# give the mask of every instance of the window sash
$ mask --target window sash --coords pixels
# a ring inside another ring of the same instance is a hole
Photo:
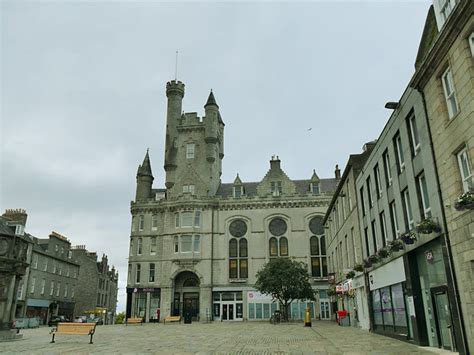
[[[152,237],[151,239],[150,252],[151,254],[155,254],[156,253],[157,241],[157,237]]]
[[[192,248],[192,235],[181,235],[180,238],[180,252],[183,253],[191,253],[193,249]]]
[[[396,144],[397,156],[399,164],[399,168],[400,172],[403,172],[405,167],[405,163],[404,158],[400,135],[398,134],[396,138]]]
[[[392,227],[392,232],[394,233],[393,238],[394,239],[396,239],[400,234],[399,226],[397,218],[397,214],[396,209],[395,202],[393,202],[390,204],[390,208]]]
[[[388,151],[386,151],[383,156],[384,166],[384,170],[385,174],[386,182],[387,187],[391,186],[393,181],[392,178],[390,164],[390,159]]]
[[[474,188],[473,177],[472,171],[471,171],[466,147],[462,151],[457,154],[459,169],[462,182],[463,190],[464,192],[468,192],[469,190]]]
[[[142,253],[142,238],[138,238],[137,247],[137,255],[141,255]]]
[[[412,114],[409,119],[410,131],[413,149],[413,154],[416,156],[420,149],[420,143],[418,131],[417,129],[416,118],[414,114]]]
[[[453,118],[458,112],[458,108],[457,101],[455,95],[455,90],[453,78],[452,73],[449,67],[442,76],[442,80],[444,91],[448,112],[449,118]]]
[[[142,215],[140,216],[139,217],[139,231],[143,231],[144,229],[144,216]]]
[[[136,266],[136,283],[138,284],[140,283],[141,275],[141,266],[142,265],[138,264]]]
[[[186,159],[194,159],[195,151],[195,144],[187,144],[186,147]]]
[[[151,229],[153,230],[157,230],[158,226],[158,215],[152,215],[152,227]]]
[[[381,231],[382,243],[384,247],[385,247],[388,241],[387,231],[386,228],[386,224],[385,213],[381,211],[380,216]]]
[[[409,194],[408,190],[405,190],[404,193],[404,199],[406,216],[407,218],[408,230],[412,230],[414,227],[414,222],[413,217],[410,200],[409,199]]]
[[[427,189],[426,180],[424,175],[421,175],[418,180],[419,184],[421,200],[423,209],[423,214],[425,218],[430,218],[431,216],[431,209],[428,191]]]
[[[155,280],[155,265],[154,263],[150,263],[149,266],[149,282],[154,282]]]
[[[378,164],[377,164],[374,169],[374,173],[376,186],[376,191],[379,199],[382,195],[382,186],[380,178],[380,172]]]

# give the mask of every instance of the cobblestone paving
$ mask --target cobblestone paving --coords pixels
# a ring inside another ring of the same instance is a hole
[[[331,322],[314,322],[312,329],[301,324],[292,324],[272,325],[268,323],[241,322],[229,323],[216,322],[208,324],[196,322],[192,324],[151,324],[127,326],[120,325],[108,326],[98,326],[94,338],[94,344],[88,344],[89,337],[81,335],[57,335],[55,344],[50,344],[49,328],[29,329],[22,331],[25,339],[14,342],[0,343],[0,353],[14,354],[23,353],[73,354],[88,353],[104,354],[109,353],[147,353],[188,354],[192,353],[209,354],[315,354],[434,354],[429,350],[387,337],[348,327],[340,327]]]

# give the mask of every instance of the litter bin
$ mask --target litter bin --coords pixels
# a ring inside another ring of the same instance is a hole
[[[184,323],[187,324],[191,324],[192,322],[192,317],[190,313],[188,311],[186,314],[185,312],[184,319]]]

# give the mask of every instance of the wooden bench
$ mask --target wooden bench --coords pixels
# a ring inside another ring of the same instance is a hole
[[[126,325],[131,324],[138,324],[142,325],[143,323],[143,319],[139,317],[134,317],[136,318],[127,318],[126,321]]]
[[[55,334],[78,335],[90,335],[90,340],[89,344],[93,344],[92,340],[95,332],[96,327],[96,323],[58,323],[58,325],[51,330],[50,334],[52,334],[52,338],[51,343],[55,343]]]
[[[167,322],[177,322],[181,323],[181,316],[167,316],[169,317],[165,317],[164,322],[165,325],[166,323]]]

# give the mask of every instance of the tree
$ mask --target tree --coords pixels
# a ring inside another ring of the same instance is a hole
[[[308,271],[305,263],[296,261],[288,258],[276,258],[270,260],[262,269],[257,272],[257,280],[254,287],[262,294],[268,294],[272,296],[274,300],[278,300],[282,309],[285,319],[289,319],[288,315],[289,307],[294,300],[315,300],[314,292],[310,284]]]
[[[119,324],[123,324],[125,319],[125,312],[121,312],[119,313],[118,313],[116,317],[116,322],[114,323]]]

